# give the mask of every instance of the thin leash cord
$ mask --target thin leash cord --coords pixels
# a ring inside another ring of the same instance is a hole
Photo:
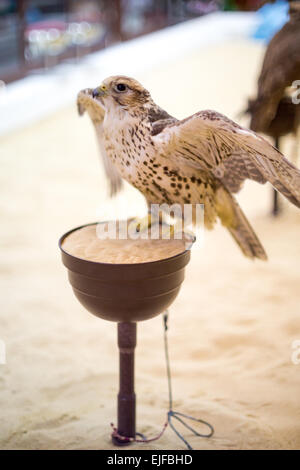
[[[167,373],[169,405],[169,410],[167,413],[167,419],[161,431],[157,436],[147,439],[142,433],[136,433],[136,437],[128,437],[120,435],[112,422],[111,425],[113,431],[112,435],[122,441],[131,442],[141,442],[148,443],[159,439],[164,433],[168,424],[175,433],[184,443],[189,450],[194,450],[189,443],[176,428],[172,422],[172,418],[176,419],[179,422],[196,436],[204,438],[210,438],[214,433],[214,429],[211,424],[203,420],[179,412],[173,411],[173,404],[172,385],[170,364],[168,342],[167,334],[168,330],[168,322],[169,314],[167,309],[163,315],[164,339],[164,345],[166,365]],[[203,434],[199,433],[183,420],[182,418],[201,423],[207,426],[211,431],[207,434]]]
[[[168,419],[168,423],[177,436],[181,439],[189,450],[194,450],[189,443],[175,427],[172,421],[172,417],[178,421],[195,435],[198,437],[209,438],[214,434],[214,429],[212,425],[206,421],[201,419],[190,416],[179,412],[173,411],[173,401],[172,386],[170,364],[168,342],[167,334],[168,330],[168,321],[169,315],[167,310],[163,315],[164,335],[164,341],[166,364],[168,384],[169,406],[169,410],[167,414]],[[210,432],[206,434],[199,433],[183,420],[182,418],[185,418],[203,424],[209,428]]]

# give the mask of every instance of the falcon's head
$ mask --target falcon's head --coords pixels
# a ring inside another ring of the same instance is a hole
[[[105,79],[100,86],[93,90],[93,98],[97,99],[107,109],[117,106],[129,110],[133,108],[140,108],[150,100],[150,93],[135,79],[125,76],[112,76]]]

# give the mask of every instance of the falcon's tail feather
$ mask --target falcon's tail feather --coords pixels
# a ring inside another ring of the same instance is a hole
[[[220,187],[217,191],[217,197],[216,201],[217,205],[217,213],[222,223],[229,231],[237,243],[244,254],[246,256],[253,259],[256,258],[263,260],[267,260],[267,255],[262,245],[242,210],[235,199],[224,187]]]

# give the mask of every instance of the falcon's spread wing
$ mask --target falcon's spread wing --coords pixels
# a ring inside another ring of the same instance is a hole
[[[102,159],[106,175],[108,177],[110,184],[110,195],[112,196],[116,194],[122,187],[123,182],[121,177],[116,168],[113,164],[110,159],[107,155],[102,141],[102,123],[104,118],[105,112],[101,106],[99,102],[92,97],[92,89],[87,88],[79,92],[77,98],[78,113],[82,116],[86,110],[89,116],[93,122]]]
[[[241,187],[244,180],[249,178],[262,184],[268,181],[289,200],[298,207],[300,207],[300,171],[267,141],[253,132],[240,126],[221,114],[207,110],[195,114],[190,117],[165,128],[162,132],[152,137],[154,142],[162,147],[164,155],[168,158],[189,166],[210,172],[218,179],[232,192],[237,192]]]

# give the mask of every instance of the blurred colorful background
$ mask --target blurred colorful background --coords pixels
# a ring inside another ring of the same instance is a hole
[[[125,41],[154,31],[217,11],[228,10],[254,11],[263,5],[264,0],[205,0],[201,1],[191,0],[50,0],[0,0],[0,76],[3,81],[8,82],[18,79],[33,71],[45,67],[51,67],[63,61],[75,60],[94,51],[102,49],[121,41]]]

